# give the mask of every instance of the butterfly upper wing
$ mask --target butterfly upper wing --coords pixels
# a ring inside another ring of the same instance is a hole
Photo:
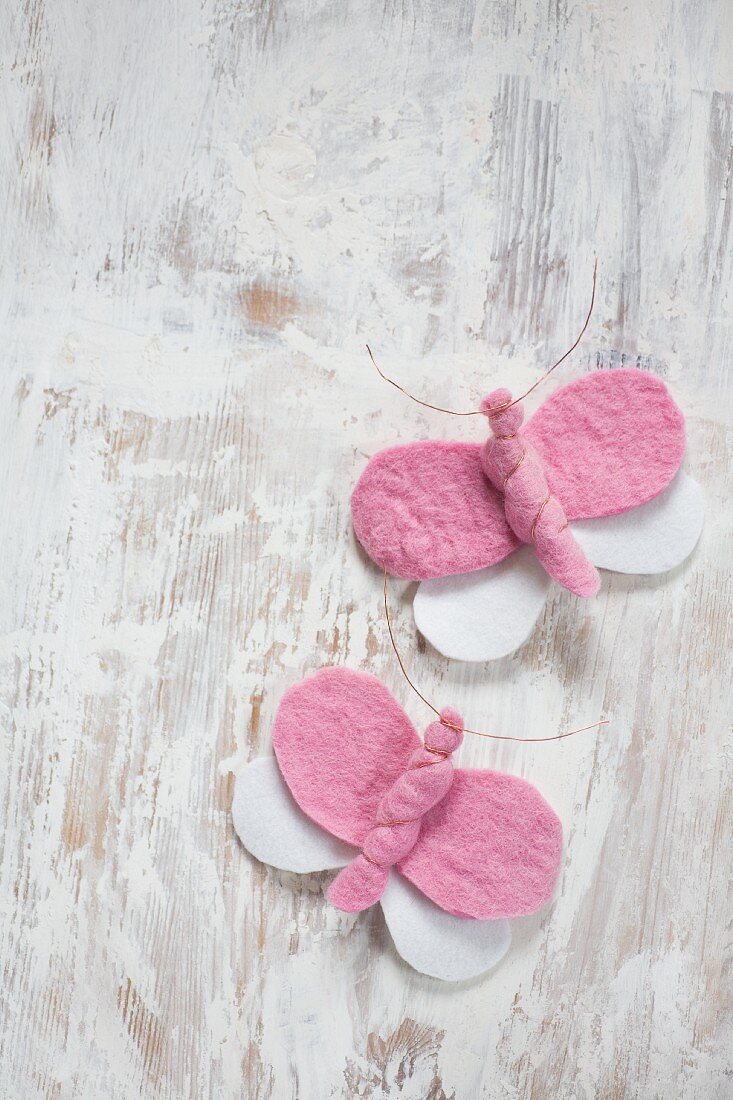
[[[355,857],[356,851],[322,829],[302,812],[289,791],[274,757],[255,758],[237,777],[232,806],[232,816],[235,829],[246,849],[259,860],[283,870],[306,873],[345,866]]]
[[[538,562],[533,548],[523,547],[510,558],[494,567],[467,574],[425,581],[420,584],[413,603],[414,618],[419,631],[439,652],[448,658],[465,661],[485,661],[498,659],[512,652],[526,640],[543,608],[550,589],[550,578]]]
[[[652,574],[664,572],[682,563],[693,550],[701,533],[704,519],[704,497],[700,485],[680,470],[667,488],[651,501],[617,515],[571,523],[571,530],[586,556],[598,567],[623,573]]]
[[[510,927],[508,920],[471,920],[449,914],[429,900],[399,874],[392,873],[380,903],[397,951],[407,963],[420,972],[445,981],[458,981],[474,977],[495,966],[506,953],[511,943]]]
[[[411,755],[422,743],[408,716],[381,682],[370,675],[339,668],[325,668],[291,688],[283,697],[275,719],[272,736],[274,748],[282,774],[296,802],[308,817],[339,839],[359,846],[374,822],[379,801],[385,792],[406,769]]]
[[[506,521],[502,498],[483,473],[480,444],[425,441],[384,449],[372,458],[359,479],[351,498],[353,524],[357,536],[371,558],[393,575],[418,580],[468,572],[496,564],[518,547],[519,543]]]
[[[680,466],[685,448],[684,419],[664,384],[654,376],[636,369],[625,368],[595,372],[555,392],[537,411],[525,425],[524,434],[540,454],[546,466],[550,488],[560,501],[569,521],[613,515],[651,500],[669,484]]]
[[[482,920],[514,917],[534,911],[551,897],[559,870],[562,847],[562,827],[558,818],[533,785],[518,777],[498,772],[457,769],[450,789],[444,799],[424,816],[418,840],[408,855],[398,865],[398,870],[431,900],[450,914]]]

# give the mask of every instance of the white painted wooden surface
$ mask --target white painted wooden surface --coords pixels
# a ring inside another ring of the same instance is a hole
[[[0,859],[0,1094],[5,1098],[512,1098],[721,1098],[733,1096],[730,966],[731,680],[731,269],[733,265],[733,12],[729,0],[390,2],[30,0],[4,6],[2,51],[3,319]],[[614,576],[590,604],[557,592],[529,645],[493,667],[452,667],[414,639],[407,588],[392,590],[401,647],[428,694],[501,731],[551,732],[607,713],[608,730],[543,748],[467,743],[461,762],[512,769],[538,782],[565,822],[568,848],[556,901],[539,917],[522,921],[510,956],[494,975],[454,989],[415,975],[399,962],[377,912],[353,920],[324,904],[325,876],[301,880],[257,866],[237,845],[228,816],[234,771],[268,746],[269,726],[284,688],[321,663],[335,661],[380,674],[423,728],[430,716],[400,680],[383,623],[379,577],[353,543],[347,495],[368,455],[395,439],[477,437],[478,425],[439,417],[405,401],[370,372],[362,347],[367,337],[404,382],[431,400],[465,407],[498,381],[524,386],[570,341],[586,308],[594,252],[601,266],[598,304],[587,339],[558,382],[626,356],[667,380],[690,418],[687,469],[707,487],[710,518],[695,557],[671,576],[643,581]]]

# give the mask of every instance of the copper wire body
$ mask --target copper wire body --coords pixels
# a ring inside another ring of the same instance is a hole
[[[535,532],[537,524],[546,506],[551,498],[549,492],[540,505],[538,510],[533,520],[530,533],[530,538],[533,542],[535,538]]]
[[[510,479],[518,470],[524,462],[526,455],[526,451],[524,448],[519,458],[516,463],[505,476],[502,481],[505,487]]]

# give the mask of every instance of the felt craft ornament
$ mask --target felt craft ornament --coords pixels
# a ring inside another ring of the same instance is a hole
[[[470,978],[496,965],[510,945],[509,919],[535,911],[550,898],[558,875],[562,848],[562,824],[536,789],[524,779],[495,771],[455,769],[450,758],[463,739],[463,720],[449,708],[427,728],[424,743],[401,707],[382,683],[368,674],[327,667],[288,690],[278,709],[272,734],[275,757],[254,759],[237,778],[232,811],[235,828],[245,847],[259,860],[281,869],[305,873],[341,867],[327,894],[333,905],[348,912],[360,912],[379,902],[398,952],[416,970],[447,981]]]
[[[556,391],[525,424],[521,401],[504,388],[488,394],[477,411],[486,416],[492,435],[485,443],[426,441],[391,447],[374,455],[363,472],[350,499],[354,529],[367,554],[388,574],[421,582],[413,604],[415,622],[424,636],[445,656],[465,661],[485,661],[508,655],[526,640],[542,610],[553,579],[582,598],[595,595],[601,582],[596,567],[624,573],[651,574],[665,572],[684,561],[696,545],[705,512],[701,487],[680,469],[685,447],[684,419],[663,382],[638,369],[621,368],[593,373]]]

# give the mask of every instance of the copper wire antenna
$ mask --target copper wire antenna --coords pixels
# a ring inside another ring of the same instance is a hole
[[[527,397],[548,378],[550,374],[568,358],[578,346],[586,332],[594,309],[596,292],[598,260],[594,258],[591,301],[585,320],[574,342],[524,393],[508,402],[493,409],[495,413],[506,410]],[[366,348],[373,365],[382,379],[387,382],[415,403],[432,410],[454,416],[468,416],[483,415],[480,409],[460,411],[438,406],[418,398],[412,394],[404,387],[386,374],[379,366],[369,345],[365,344]]]
[[[608,719],[602,719],[580,728],[554,735],[543,737],[520,737],[512,735],[503,735],[455,726],[441,718],[442,723],[452,728],[476,736],[499,741],[510,741],[522,743],[536,743],[558,741],[595,728],[608,724]],[[402,674],[409,685],[415,693],[432,712],[440,718],[441,712],[420,690],[409,675],[397,645],[392,626],[388,603],[388,575],[385,567],[383,594],[385,616],[390,640]]]

